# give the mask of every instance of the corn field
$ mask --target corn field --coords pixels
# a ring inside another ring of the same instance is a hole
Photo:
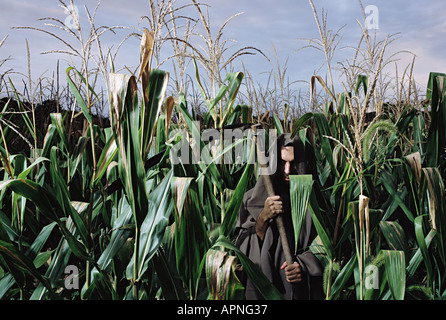
[[[261,110],[254,104],[255,92],[243,93],[244,83],[252,83],[246,72],[226,70],[229,62],[258,49],[245,47],[223,62],[211,59],[226,51],[223,43],[208,41],[209,57],[176,33],[175,27],[161,40],[161,22],[146,16],[151,26],[140,34],[141,48],[137,72],[115,71],[111,54],[101,51],[97,74],[91,73],[88,64],[90,51],[78,51],[85,64],[66,68],[67,91],[75,108],[69,110],[61,108],[49,113],[44,124],[36,121],[35,105],[17,91],[12,80],[7,83],[14,95],[2,105],[0,151],[0,300],[47,300],[128,300],[244,300],[244,289],[239,277],[240,271],[246,272],[266,300],[283,299],[258,267],[235,246],[235,226],[244,194],[255,185],[260,168],[252,142],[251,126],[258,123],[265,128],[300,136],[311,157],[313,183],[308,205],[318,235],[310,248],[324,266],[323,287],[326,300],[432,300],[446,298],[446,74],[433,72],[426,81],[426,99],[414,98],[416,91],[410,77],[406,96],[395,103],[385,103],[380,76],[386,63],[384,53],[392,38],[375,41],[365,28],[355,59],[359,59],[362,43],[372,54],[369,60],[353,61],[344,71],[346,82],[343,92],[335,92],[332,77],[314,75],[310,80],[309,97],[292,106],[290,101],[276,99],[276,109]],[[160,40],[173,43],[180,51],[172,58],[179,72],[175,77],[158,67]],[[330,34],[314,10],[322,41],[308,41],[330,57]],[[186,93],[185,63],[194,66],[195,76],[188,85],[196,86],[201,106],[197,109],[193,89]],[[223,144],[223,130],[236,128],[249,132],[240,139]],[[108,106],[109,121],[98,121],[92,108],[99,103]],[[93,83],[98,74],[103,74],[107,86],[105,95],[96,92]],[[164,17],[173,23],[175,10],[165,8],[156,17]],[[202,133],[210,129],[221,135],[210,142]],[[175,157],[179,145],[185,146],[189,158]],[[89,46],[96,41],[101,30],[92,28]],[[236,148],[242,148],[241,159],[232,159]],[[197,151],[210,161],[193,159]],[[18,141],[26,146],[26,152],[17,148]],[[206,15],[199,11],[204,24]],[[193,0],[190,6],[201,7]]]

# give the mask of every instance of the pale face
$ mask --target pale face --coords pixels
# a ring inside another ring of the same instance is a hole
[[[279,172],[281,175],[282,180],[286,183],[290,182],[289,176],[297,173],[294,161],[294,147],[290,146],[285,146],[287,147],[281,147],[281,159],[279,165]]]

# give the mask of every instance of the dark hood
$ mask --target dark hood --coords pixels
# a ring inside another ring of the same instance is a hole
[[[304,145],[298,135],[291,139],[291,133],[285,133],[280,135],[277,139],[276,146],[276,151],[275,155],[279,158],[281,153],[280,151],[282,146],[294,146],[294,154],[296,170],[297,174],[301,175],[304,174],[309,174],[308,166],[307,162],[307,158]],[[268,197],[266,191],[263,176],[259,176],[251,197],[248,201],[248,205],[254,207],[263,208],[265,199]],[[276,170],[276,172],[270,176],[274,186],[275,190],[279,189],[279,185],[280,177],[279,170]],[[275,159],[278,166],[280,159]]]

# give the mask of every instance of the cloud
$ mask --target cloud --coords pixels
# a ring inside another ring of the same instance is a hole
[[[235,13],[244,12],[225,27],[223,38],[236,40],[235,46],[226,52],[230,54],[241,47],[252,46],[263,51],[271,60],[275,60],[272,42],[276,48],[280,63],[283,67],[288,58],[288,75],[295,80],[308,80],[316,69],[325,62],[323,53],[310,49],[295,52],[306,43],[297,38],[318,38],[319,36],[314,16],[308,1],[284,0],[224,0],[207,0],[199,2],[209,4],[209,12],[214,36],[223,23]],[[375,0],[367,4],[374,4],[379,8],[380,28],[377,35],[382,39],[388,34],[401,33],[401,39],[395,42],[390,48],[392,52],[403,50],[411,51],[417,56],[415,70],[418,81],[423,82],[430,71],[446,71],[443,55],[446,50],[444,41],[446,29],[446,22],[443,18],[446,12],[446,4],[442,1],[435,2],[426,0],[411,2],[400,0]],[[67,17],[63,9],[58,6],[58,2],[53,0],[29,1],[3,0],[0,5],[3,15],[0,21],[1,39],[7,34],[11,34],[4,46],[0,50],[0,58],[11,55],[14,60],[7,63],[3,68],[13,68],[25,74],[27,65],[25,39],[29,41],[35,73],[39,74],[45,70],[53,70],[60,55],[41,56],[39,52],[64,48],[61,43],[42,33],[26,30],[11,30],[10,26],[43,26],[43,22],[36,19],[51,16],[62,20]],[[343,37],[333,63],[343,61],[351,52],[340,48],[358,44],[362,32],[355,19],[363,20],[360,4],[356,1],[346,0],[337,1],[327,0],[313,0],[320,17],[323,7],[328,15],[327,28],[335,31],[346,24],[341,33]],[[120,25],[130,27],[137,27],[141,15],[149,15],[149,4],[147,0],[138,0],[126,1],[125,6],[121,0],[108,0],[102,2],[97,15],[97,25]],[[269,70],[273,67],[265,58],[258,54],[254,56],[244,56],[240,58],[253,76],[261,78],[261,73]],[[121,49],[119,62],[134,64],[138,61],[138,39],[132,39]],[[126,34],[124,32],[116,36],[105,37],[103,46],[116,46]],[[83,6],[88,3],[91,13],[96,2],[74,1],[79,6],[84,23],[86,21]],[[193,6],[183,9],[176,14],[190,15],[198,18],[196,10]],[[412,55],[403,55],[399,64],[411,63]],[[176,6],[188,4],[189,0],[177,0]],[[140,27],[146,27],[148,22],[144,21]],[[199,22],[196,31],[202,31]]]

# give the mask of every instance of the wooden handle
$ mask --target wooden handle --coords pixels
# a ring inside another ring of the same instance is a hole
[[[279,214],[275,219],[278,229],[280,237],[285,258],[287,265],[293,264],[294,260],[292,256],[287,237],[283,221],[283,217]],[[265,187],[267,191],[269,197],[275,196],[273,185],[271,179],[269,175],[262,175],[264,182]],[[264,153],[261,151],[257,142],[257,136],[255,135],[255,142],[257,147],[257,151],[259,162],[261,167],[265,167],[266,159]],[[253,126],[254,133],[255,133],[255,129]]]
[[[283,217],[281,215],[277,215],[275,219],[278,229],[280,236],[284,254],[287,265],[290,265],[294,263],[293,259],[289,245],[283,221]],[[272,188],[272,185],[270,177],[266,175],[263,175],[265,186],[268,184],[270,185],[270,188]],[[270,196],[274,196],[274,193],[270,194],[268,195]]]

